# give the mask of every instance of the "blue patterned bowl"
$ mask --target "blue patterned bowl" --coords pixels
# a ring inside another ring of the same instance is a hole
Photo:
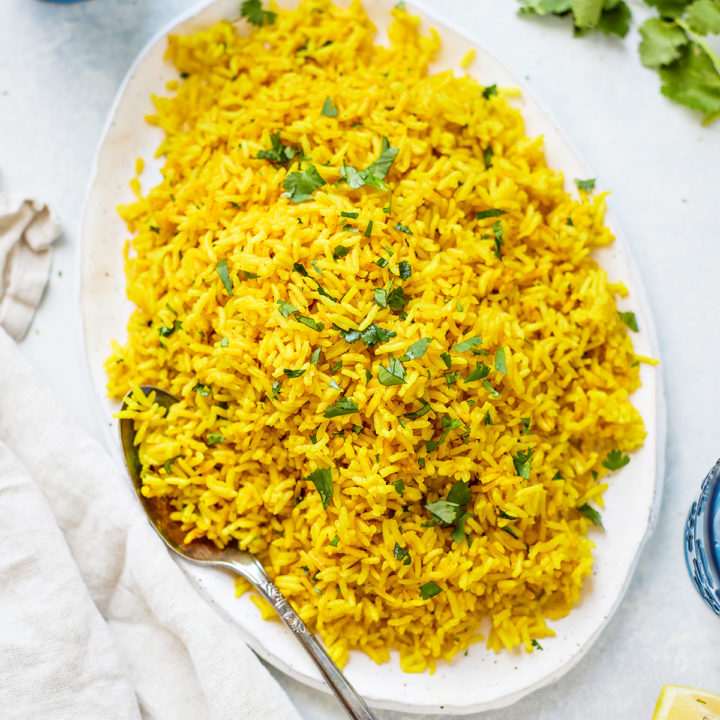
[[[685,529],[685,556],[688,569],[696,589],[714,612],[720,616],[720,459],[704,479],[699,497],[691,506]]]

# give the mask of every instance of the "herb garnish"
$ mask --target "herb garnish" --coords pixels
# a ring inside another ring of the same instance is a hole
[[[163,464],[163,468],[166,473],[169,474],[172,472],[172,466],[176,460],[183,455],[176,455],[166,460]]]
[[[341,175],[347,182],[351,189],[357,189],[366,184],[381,190],[386,191],[388,187],[384,180],[392,164],[398,153],[398,149],[390,146],[389,142],[386,137],[382,138],[381,151],[379,157],[374,161],[364,170],[359,171],[352,166],[344,164],[340,171]]]
[[[195,385],[194,390],[196,393],[204,397],[208,396],[210,393],[210,388],[203,384],[199,383]]]
[[[404,493],[405,489],[404,482],[401,480],[397,480],[392,483],[395,489],[401,497],[404,497]]]
[[[630,329],[635,332],[639,332],[639,329],[635,313],[630,311],[626,312],[620,312],[619,310],[618,315],[621,321]]]
[[[459,427],[462,425],[462,421],[458,418],[452,418],[448,415],[443,415],[442,417],[441,424],[443,428],[443,431],[438,441],[425,441],[425,445],[427,452],[432,452],[441,444],[445,441],[450,431]]]
[[[397,359],[390,358],[388,367],[380,366],[378,372],[378,381],[383,385],[388,386],[404,384],[405,380],[405,369],[401,362]]]
[[[417,410],[407,413],[403,414],[402,417],[410,420],[414,420],[420,418],[432,410],[431,405],[427,401],[423,401],[423,405]]]
[[[270,134],[271,145],[271,149],[259,151],[255,158],[260,159],[266,159],[278,165],[288,165],[296,155],[296,150],[283,144],[280,138],[280,132]]]
[[[399,277],[403,280],[410,278],[412,274],[412,269],[410,263],[406,261],[401,261],[398,265]]]
[[[613,471],[621,468],[629,463],[630,459],[628,455],[624,455],[621,450],[615,449],[610,451],[602,463],[603,466],[609,470]]]
[[[400,223],[397,223],[394,227],[394,229],[398,231],[409,235],[413,235],[413,233],[408,226],[404,225]]]
[[[289,303],[279,299],[278,298],[277,303],[279,307],[279,311],[282,316],[286,318],[298,312],[298,308]]]
[[[219,433],[210,433],[207,438],[206,443],[208,446],[212,446],[221,443],[225,440],[225,436]]]
[[[459,544],[465,539],[464,525],[469,515],[466,511],[467,506],[473,497],[466,482],[458,481],[452,487],[445,500],[439,500],[425,505],[425,509],[429,511],[433,520],[437,525],[446,526],[457,524],[452,535],[453,540]]]
[[[454,352],[465,352],[475,347],[482,345],[482,336],[474,336],[463,341],[453,347],[452,350]]]
[[[344,339],[351,344],[359,340],[369,347],[386,342],[390,339],[396,336],[396,332],[378,326],[373,322],[369,327],[362,331],[354,330],[346,331],[340,330],[340,337]]]
[[[329,542],[330,546],[337,547],[337,546],[339,542],[339,538],[336,533],[333,539]]]
[[[327,508],[333,496],[333,489],[332,472],[329,466],[324,468],[318,468],[303,479],[303,481],[308,481],[314,484],[320,496],[323,509]]]
[[[526,480],[529,480],[529,476],[533,453],[534,455],[534,450],[528,449],[525,453],[518,451],[517,455],[513,455],[512,457],[516,475],[521,477]]]
[[[498,96],[497,85],[493,83],[492,85],[486,86],[482,92],[482,98],[488,99],[492,96]]]
[[[387,308],[387,290],[383,289],[373,289],[373,298],[375,303],[381,308]]]
[[[319,331],[324,330],[324,325],[322,322],[318,322],[313,319],[299,314],[295,314],[295,319],[299,322],[314,330]]]
[[[501,347],[496,350],[494,361],[495,370],[503,374],[507,374],[506,365],[506,360],[505,355],[504,348]]]
[[[321,112],[322,116],[333,117],[338,117],[338,110],[329,96],[326,96]]]
[[[346,256],[350,252],[350,248],[341,245],[337,245],[333,252],[333,259],[336,260]]]
[[[495,398],[499,396],[500,394],[492,385],[488,380],[484,380],[482,384],[483,388],[487,390],[491,397]]]
[[[422,339],[410,345],[410,346],[404,355],[400,358],[403,361],[418,359],[424,356],[433,338],[422,338]]]
[[[580,513],[592,522],[593,525],[602,527],[604,528],[601,517],[600,513],[595,509],[586,503],[582,505],[577,508]]]
[[[373,226],[373,222],[371,219],[368,223],[364,232],[364,236],[368,239],[371,235],[372,230]]]
[[[316,190],[325,185],[326,181],[321,177],[314,165],[308,164],[302,172],[295,171],[288,174],[283,183],[283,188],[287,191],[282,194],[296,204],[312,199],[312,193]]]
[[[581,180],[576,178],[575,183],[579,190],[586,191],[588,192],[593,190],[595,186],[596,179],[592,178],[592,179]]]
[[[275,21],[277,16],[274,12],[263,10],[261,4],[261,0],[244,0],[241,5],[240,11],[241,17],[243,17],[250,23],[259,27],[266,25],[272,25]]]
[[[428,581],[428,582],[419,587],[420,593],[420,597],[423,599],[428,599],[442,592],[442,588],[432,581]]]
[[[489,366],[483,363],[477,362],[474,370],[465,378],[464,383],[465,384],[481,379],[485,378],[489,374],[490,370]]]
[[[358,409],[357,403],[351,398],[340,397],[333,405],[328,406],[324,413],[324,418],[332,418],[357,413]]]
[[[493,224],[492,229],[494,237],[495,250],[493,251],[498,259],[502,260],[502,253],[501,248],[504,244],[503,236],[504,232],[501,221],[498,220]]]
[[[394,550],[394,557],[400,561],[402,561],[404,565],[410,565],[412,561],[409,551],[400,547],[396,542]]]
[[[216,271],[229,295],[233,296],[231,280],[230,279],[226,259],[221,259],[218,263],[216,267]]]
[[[540,644],[536,639],[532,639],[531,642],[532,647],[540,651],[543,651],[543,647]]]
[[[300,368],[302,369],[295,370],[287,369],[283,369],[283,372],[287,377],[292,379],[300,377],[306,372],[306,368]]]
[[[476,218],[481,219],[497,217],[507,214],[507,211],[499,209],[490,209],[482,211],[476,211]]]
[[[170,337],[173,333],[182,328],[182,321],[175,320],[172,326],[161,326],[158,330],[159,335],[164,338]]]
[[[315,366],[317,367],[319,359],[321,352],[321,348],[316,348],[312,353],[310,359],[310,363]]]

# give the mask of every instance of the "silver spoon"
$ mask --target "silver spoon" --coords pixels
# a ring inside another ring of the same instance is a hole
[[[272,606],[285,624],[307,651],[346,711],[348,716],[356,720],[376,720],[375,716],[329,656],[317,638],[306,626],[270,578],[262,565],[253,554],[228,547],[221,549],[207,539],[197,539],[186,545],[183,541],[185,534],[180,524],[169,517],[173,510],[166,498],[146,498],[142,493],[141,468],[132,420],[124,418],[119,422],[122,447],[127,467],[138,496],[154,528],[170,549],[185,559],[197,564],[230,569],[250,582]],[[176,397],[160,389],[150,386],[141,386],[141,390],[147,395],[154,391],[156,395],[156,403],[166,409],[178,401]],[[122,409],[127,408],[128,393],[123,400]]]

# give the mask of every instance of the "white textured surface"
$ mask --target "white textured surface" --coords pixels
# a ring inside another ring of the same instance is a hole
[[[555,686],[535,693],[509,709],[483,714],[483,720],[519,720],[561,718],[649,718],[661,683],[672,682],[720,689],[720,620],[702,605],[686,575],[682,555],[682,523],[704,474],[720,453],[715,420],[720,394],[715,363],[720,354],[720,289],[716,286],[720,254],[720,227],[716,211],[720,173],[720,125],[703,129],[693,114],[666,101],[659,93],[657,76],[638,65],[634,32],[623,43],[601,37],[574,40],[564,22],[519,20],[513,0],[447,0],[435,4],[446,18],[467,30],[503,62],[548,107],[595,170],[602,186],[614,189],[613,206],[637,259],[654,312],[663,355],[669,418],[668,459],[664,500],[656,532],[645,550],[625,601],[598,642],[580,664]],[[74,275],[80,210],[95,148],[116,89],[134,56],[159,27],[193,3],[189,0],[95,0],[70,7],[33,0],[2,0],[0,30],[0,191],[29,192],[51,204],[67,231],[55,257],[55,270],[45,301],[22,350],[49,380],[76,419],[98,437],[80,339]],[[334,702],[281,676],[281,680],[307,719],[342,717]],[[379,713],[380,717],[399,720],[403,714]]]

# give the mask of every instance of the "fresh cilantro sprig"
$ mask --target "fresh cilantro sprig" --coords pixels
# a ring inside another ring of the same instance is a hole
[[[320,496],[323,509],[327,509],[333,497],[333,484],[331,467],[318,468],[307,476],[303,478],[303,481],[313,482]]]
[[[458,481],[452,487],[446,498],[424,505],[429,512],[434,523],[441,526],[456,525],[450,537],[460,545],[466,537],[465,529],[465,522],[471,515],[465,511],[472,498],[472,494],[466,482]]]
[[[347,182],[351,189],[358,189],[364,185],[368,185],[380,190],[385,191],[389,188],[384,180],[398,153],[398,148],[392,147],[386,137],[382,138],[381,151],[379,157],[375,160],[364,170],[358,170],[350,165],[344,164],[340,171],[341,175]]]
[[[241,17],[245,18],[250,23],[259,27],[266,25],[273,25],[276,19],[277,14],[271,11],[262,10],[261,0],[244,0],[241,5],[240,11]]]
[[[703,114],[703,123],[708,124],[720,116],[720,58],[707,39],[708,35],[720,35],[720,0],[645,0],[646,4],[656,9],[659,15],[648,19],[638,28],[642,39],[638,48],[641,62],[644,66],[658,71],[662,82],[661,91],[668,99],[698,111]],[[625,36],[629,30],[632,14],[624,0],[521,0],[521,14],[571,16],[576,35],[583,35],[599,30],[609,35]]]
[[[260,159],[266,159],[273,163],[287,166],[292,161],[296,154],[295,149],[284,144],[280,138],[280,132],[270,134],[271,148],[259,151],[255,158]]]
[[[288,174],[283,183],[283,188],[287,191],[282,195],[288,198],[297,204],[312,199],[312,193],[316,190],[325,185],[326,181],[322,178],[314,165],[308,164],[304,170],[292,172]]]

